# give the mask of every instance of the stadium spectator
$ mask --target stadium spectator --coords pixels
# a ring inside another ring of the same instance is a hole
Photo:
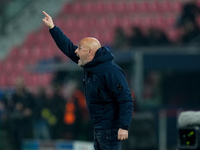
[[[1,34],[5,34],[5,24],[6,20],[4,19],[6,19],[5,14],[5,10],[7,1],[3,0],[0,0],[0,21],[1,19],[0,27],[0,32]]]
[[[181,13],[175,24],[176,24],[176,28],[181,31],[181,34],[178,43],[180,45],[199,45],[200,33],[199,25],[197,21],[197,19],[200,14],[200,9],[197,4],[197,0],[185,0],[187,1],[183,4]]]
[[[33,132],[32,134],[33,129],[32,124],[33,126],[33,114],[35,106],[34,96],[26,89],[25,82],[23,78],[19,77],[20,78],[17,78],[15,85],[15,89],[11,99],[12,101],[13,106],[12,111],[12,127],[13,137],[15,144],[15,146],[17,150],[21,150],[22,148],[22,140],[24,139],[28,139],[33,138]]]
[[[186,25],[184,24],[188,22],[188,21],[193,23],[196,24],[196,18],[200,13],[200,9],[197,4],[197,0],[188,0],[183,4],[182,9],[182,11],[179,18],[178,18],[177,22],[177,26],[180,27]]]
[[[171,44],[171,43],[168,38],[164,32],[157,28],[149,27],[151,28],[148,28],[146,36],[146,45],[149,46],[166,46]]]
[[[129,46],[128,39],[126,34],[123,29],[124,28],[118,27],[116,27],[114,31],[114,39],[112,45],[113,50],[118,50],[127,49]]]
[[[37,139],[48,139],[52,138],[50,136],[49,125],[46,119],[43,117],[42,112],[46,107],[47,102],[47,98],[44,87],[38,87],[38,90],[36,96],[35,94],[35,98],[36,106],[34,110],[34,115],[33,113],[34,117],[33,128],[34,138]]]
[[[72,81],[68,81],[68,82],[64,88],[64,93],[65,99],[67,99],[65,106],[64,118],[65,128],[65,137],[63,138],[70,140],[75,140],[79,139],[82,135],[81,134],[83,126],[83,120],[87,114],[85,114],[85,108],[86,104],[84,94],[78,88],[78,84],[76,80],[70,80]],[[85,137],[87,136],[86,134]]]
[[[182,35],[181,40],[182,44],[190,44],[192,41],[192,43],[194,42],[199,43],[200,35],[200,31],[199,26],[195,23],[191,21],[188,21],[183,24],[185,25],[182,25],[183,32]]]
[[[131,35],[129,38],[129,45],[132,47],[142,47],[146,46],[147,42],[146,44],[146,39],[142,33],[140,28],[138,27],[132,27],[132,28],[131,32],[132,30]]]
[[[64,70],[56,70],[53,75],[52,84],[60,84],[62,86],[66,79],[65,79],[67,75],[67,72]],[[53,59],[53,63],[56,64],[62,63],[62,58],[61,57],[57,55],[57,57],[56,55]]]
[[[62,94],[62,89],[60,85],[61,84],[54,84],[53,87],[53,89],[51,97],[48,98],[46,106],[47,106],[46,109],[43,109],[43,114],[44,116],[47,120],[49,124],[50,128],[50,133],[51,139],[59,139],[63,137],[64,129],[64,116],[65,104],[65,100]]]

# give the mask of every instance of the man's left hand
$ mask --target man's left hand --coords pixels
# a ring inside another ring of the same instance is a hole
[[[124,140],[128,139],[128,130],[126,130],[119,128],[118,133],[118,140]]]

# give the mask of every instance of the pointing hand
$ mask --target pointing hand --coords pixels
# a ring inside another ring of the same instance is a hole
[[[54,26],[54,24],[52,19],[51,16],[49,16],[44,10],[43,13],[45,16],[43,19],[43,21],[51,30]]]

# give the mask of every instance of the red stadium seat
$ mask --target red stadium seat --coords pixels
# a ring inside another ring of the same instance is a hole
[[[119,13],[126,12],[127,11],[125,2],[116,2],[114,5],[114,7],[115,13]]]
[[[25,46],[20,49],[19,50],[19,58],[22,59],[26,59],[30,57],[31,57],[30,52],[31,52],[29,48]]]
[[[46,86],[50,84],[52,77],[52,75],[48,73],[44,73],[46,74],[40,74],[39,77],[39,82],[40,84],[38,85]]]
[[[25,77],[26,84],[29,86],[35,86],[39,84],[38,76],[33,74],[27,74]]]
[[[148,9],[148,2],[143,1],[139,1],[138,3],[137,1],[137,11],[142,12],[146,12]]]
[[[137,12],[138,10],[138,4],[134,1],[132,2],[127,2],[126,5],[127,12],[131,12],[129,13],[133,12]]]
[[[92,4],[91,8],[92,6],[91,12],[88,13],[95,13],[100,14],[105,13],[104,10],[104,5],[101,3],[96,3]]]
[[[125,17],[127,16],[124,17],[120,19],[121,25],[120,26],[125,29],[128,28],[129,28],[133,25],[132,24],[130,17],[129,16]]]
[[[3,87],[7,85],[6,75],[4,75],[0,74],[0,86]]]
[[[78,18],[76,21],[76,28],[78,29],[85,28],[87,25],[87,23],[85,19],[83,18]]]
[[[162,3],[161,1],[159,5],[160,11],[161,12],[171,12],[169,13],[175,12],[173,13],[178,12],[180,12],[182,7],[182,4],[178,1],[162,1]]]
[[[113,37],[113,32],[111,31],[103,31],[105,32],[100,32],[98,33],[99,39],[101,43],[107,45],[111,43],[112,43]]]
[[[180,36],[180,31],[175,29],[170,29],[172,30],[168,30],[167,32],[168,38],[171,40],[169,41],[176,42]]]
[[[117,27],[115,26],[120,26],[121,25],[119,17],[115,16],[111,16],[110,20],[109,18],[109,23],[112,28]]]
[[[181,13],[182,7],[182,3],[179,1],[172,1],[171,4],[171,12],[177,13]]]
[[[25,68],[24,67],[26,63],[27,62],[23,61],[23,59],[19,59],[15,62],[14,63],[13,73],[19,73],[23,71],[24,71]]]
[[[10,73],[11,73],[13,68],[15,67],[13,66],[14,64],[13,60],[7,60],[3,62],[3,67],[5,72],[9,74]]]
[[[85,3],[83,7],[84,7],[84,11],[85,13],[89,13],[94,11],[94,8],[93,3]]]
[[[106,2],[108,3],[104,3],[103,6],[103,12],[106,13],[111,13],[115,11],[115,8],[114,3],[109,2],[111,3]]]
[[[156,1],[150,1],[149,3],[148,1],[147,7],[147,11],[150,12],[158,12],[159,10],[159,3]]]
[[[11,60],[15,59],[19,57],[19,49],[16,47],[15,47],[11,49],[10,53],[7,58],[7,59],[11,59]]]
[[[80,3],[76,3],[72,5],[72,7],[71,12],[76,13],[78,14],[83,13],[84,9],[83,11],[83,5]]]
[[[168,15],[168,17],[167,15],[165,19],[166,21],[166,25],[170,27],[173,27],[175,24],[176,19],[174,15]]]
[[[12,86],[10,87],[14,86],[17,78],[17,74],[12,74],[14,73],[7,75],[6,78],[7,82],[6,80],[7,84],[6,82],[7,86]]]
[[[25,43],[28,45],[32,46],[33,45],[34,45],[37,38],[36,34],[32,32],[33,33],[30,33],[26,39]]]
[[[65,5],[64,6],[62,10],[64,13],[68,14],[72,12],[72,4],[68,3]]]

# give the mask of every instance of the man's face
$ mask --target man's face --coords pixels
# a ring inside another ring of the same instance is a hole
[[[89,46],[87,46],[84,42],[80,42],[77,49],[75,51],[76,54],[79,58],[78,64],[79,66],[83,66],[88,62],[89,50]]]

